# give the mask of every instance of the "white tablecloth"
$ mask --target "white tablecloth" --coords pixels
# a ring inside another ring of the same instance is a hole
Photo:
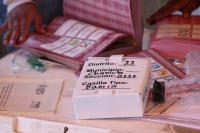
[[[64,80],[64,84],[58,104],[57,108],[55,112],[56,113],[39,113],[17,112],[0,112],[0,115],[19,116],[27,117],[30,118],[34,118],[42,120],[46,120],[65,123],[72,124],[81,125],[90,127],[94,127],[98,128],[107,129],[111,130],[111,133],[163,133],[167,133],[172,132],[169,125],[165,125],[163,124],[144,121],[139,120],[135,119],[136,120],[129,119],[123,118],[125,119],[110,119],[88,120],[79,120],[75,119],[75,117],[72,100],[73,87],[75,87],[77,80],[78,79],[73,70],[69,69],[57,68],[53,68],[43,73],[35,72],[30,72],[32,73],[26,72],[14,73],[12,70],[12,59],[14,55],[14,53],[12,53],[1,59],[0,60],[0,77],[3,78],[42,78],[40,79],[46,78],[50,79],[63,78]],[[146,30],[145,32],[144,39],[144,49],[148,48],[149,42],[150,31]]]

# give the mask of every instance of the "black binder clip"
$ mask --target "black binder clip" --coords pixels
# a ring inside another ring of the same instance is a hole
[[[155,80],[154,84],[153,85],[152,94],[152,98],[153,102],[164,102],[165,100],[165,86],[164,81],[160,82],[159,82]]]
[[[64,127],[64,133],[67,133],[68,129],[67,127]]]

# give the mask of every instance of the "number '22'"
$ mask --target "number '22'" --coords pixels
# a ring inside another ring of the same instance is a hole
[[[125,64],[123,65],[133,65],[134,63],[134,61],[125,61]]]

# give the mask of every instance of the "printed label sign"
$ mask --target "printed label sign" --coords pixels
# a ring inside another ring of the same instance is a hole
[[[78,87],[79,92],[83,92],[83,90],[103,90],[116,89],[119,91],[130,91],[136,92],[140,90],[141,89],[141,85],[147,80],[149,74],[150,66],[150,61],[145,59],[127,59],[118,64],[103,60],[95,60],[87,61],[84,65],[78,84],[77,89]]]

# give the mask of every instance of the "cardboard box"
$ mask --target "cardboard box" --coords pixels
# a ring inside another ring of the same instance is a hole
[[[129,57],[129,58],[122,57],[106,58],[97,58],[96,58],[85,62],[83,69],[80,76],[73,94],[73,101],[75,113],[77,119],[83,119],[106,118],[131,117],[139,117],[143,116],[144,111],[148,97],[150,86],[149,76],[150,74],[150,60],[144,59],[138,59]]]

